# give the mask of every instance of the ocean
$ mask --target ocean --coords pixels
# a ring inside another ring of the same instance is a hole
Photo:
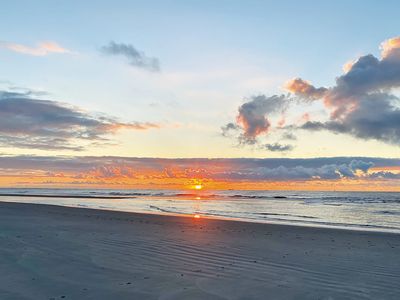
[[[146,213],[182,215],[201,217],[225,218],[250,222],[279,223],[307,226],[337,227],[351,229],[400,232],[400,193],[390,192],[327,192],[305,191],[256,191],[228,190],[222,191],[198,190],[147,190],[83,189],[28,189],[17,188],[13,189],[0,189],[0,201],[45,204],[96,209]]]

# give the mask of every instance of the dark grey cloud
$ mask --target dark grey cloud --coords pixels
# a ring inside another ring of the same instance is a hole
[[[123,56],[128,60],[129,64],[135,67],[142,68],[154,72],[160,71],[160,64],[158,59],[154,57],[148,57],[144,52],[137,50],[134,46],[130,44],[118,43],[112,41],[107,45],[106,45],[101,48],[101,52],[107,55],[119,56]]]
[[[270,97],[263,95],[256,96],[253,96],[238,108],[238,114],[236,119],[236,123],[229,123],[222,127],[222,135],[227,136],[230,131],[237,131],[240,133],[237,137],[240,144],[244,144],[253,145],[258,143],[257,138],[258,136],[267,134],[271,126],[269,116],[274,114],[281,113],[285,110],[288,104],[289,100],[285,95],[274,95]]]
[[[346,117],[339,119],[335,119],[325,122],[307,122],[300,128],[312,130],[328,130],[337,133],[345,133],[363,139],[374,139],[383,141],[394,144],[400,144],[400,110],[390,102],[391,99],[399,100],[392,95],[381,93],[379,94],[372,94],[364,96],[361,103],[352,111],[346,115]]]
[[[370,161],[366,161],[354,159],[350,162],[349,166],[353,171],[360,170],[364,172],[367,172],[369,169],[375,165],[374,162]]]
[[[275,152],[285,152],[293,150],[294,147],[292,145],[286,144],[272,143],[274,144],[265,144],[264,146],[268,151]]]
[[[338,179],[344,177],[354,177],[353,174],[346,165],[322,165],[324,166],[313,168],[307,168],[303,166],[297,166],[290,168],[284,166],[280,166],[275,168],[262,168],[262,167],[251,170],[247,170],[245,174],[243,170],[239,172],[232,171],[234,172],[225,173],[223,177],[233,179],[239,179],[244,177],[248,180],[280,180],[284,181],[289,180],[299,180],[322,179],[329,180]]]
[[[118,130],[123,128],[140,130],[157,127],[158,125],[151,123],[145,123],[135,122],[127,123],[119,122],[114,118],[94,115],[59,102],[34,98],[29,97],[29,93],[23,93],[0,91],[0,146],[6,147],[29,148],[52,150],[66,149],[79,151],[85,149],[81,142],[88,144],[105,143],[109,140],[109,136]]]
[[[327,130],[337,133],[345,133],[361,139],[373,139],[400,146],[400,99],[393,93],[393,89],[400,88],[400,36],[386,41],[382,46],[382,57],[378,58],[370,54],[361,57],[350,65],[346,73],[336,78],[336,85],[328,89],[315,87],[301,79],[296,79],[298,84],[289,85],[289,90],[298,96],[308,99],[313,95],[313,99],[319,98],[323,100],[326,108],[331,112],[329,120],[324,122],[308,122],[300,127],[309,130]]]
[[[299,159],[252,159],[248,158],[226,159],[205,159],[199,158],[177,159],[148,158],[109,157],[61,156],[10,156],[0,155],[0,174],[20,174],[38,171],[42,173],[53,174],[68,174],[74,178],[79,179],[89,178],[96,179],[104,179],[117,177],[142,178],[206,178],[218,180],[248,180],[265,181],[280,180],[284,181],[295,180],[333,180],[342,178],[385,179],[399,179],[395,172],[383,171],[369,173],[372,167],[400,166],[400,159],[392,159],[361,157],[342,157]]]
[[[361,171],[365,177],[367,172],[374,164],[374,159],[364,161],[353,158],[322,158],[320,159],[277,159],[259,160],[255,163],[251,163],[247,166],[247,162],[242,162],[240,169],[233,169],[217,175],[220,178],[228,178],[234,180],[244,179],[247,180],[280,180],[284,181],[289,180],[312,180],[316,179],[331,180],[346,178],[354,178],[358,176],[357,171]]]

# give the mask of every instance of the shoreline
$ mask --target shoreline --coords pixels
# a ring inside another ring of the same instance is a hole
[[[201,219],[217,220],[231,222],[240,222],[252,224],[261,224],[277,226],[302,227],[307,228],[318,228],[325,229],[351,231],[361,232],[386,233],[400,235],[400,229],[387,227],[370,227],[366,225],[363,226],[359,225],[333,225],[317,223],[306,223],[303,221],[299,221],[297,225],[294,221],[281,221],[267,220],[263,221],[256,219],[243,219],[231,217],[212,215],[207,215],[203,214],[200,215]],[[0,203],[15,204],[35,205],[44,206],[52,206],[64,208],[78,209],[100,211],[142,215],[174,217],[193,218],[194,214],[189,214],[158,211],[157,212],[149,211],[144,212],[136,211],[138,212],[130,211],[118,210],[103,208],[93,208],[82,206],[71,206],[55,204],[46,204],[38,203],[20,202],[4,201],[0,200]],[[58,195],[53,198],[60,198]],[[60,197],[64,199],[69,197]],[[52,196],[47,197],[52,199]]]
[[[242,222],[214,219],[134,213],[48,205],[0,202],[0,265],[3,271],[0,275],[0,299],[7,299],[183,299],[266,299],[266,295],[272,299],[398,299],[400,292],[400,270],[396,264],[400,259],[400,236],[394,233],[372,232],[272,224]]]

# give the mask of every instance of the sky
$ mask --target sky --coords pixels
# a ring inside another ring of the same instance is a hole
[[[180,188],[201,181],[214,188],[230,188],[230,184],[265,188],[298,189],[305,186],[310,189],[330,189],[335,181],[335,189],[399,189],[400,129],[400,20],[397,15],[400,5],[397,1],[302,1],[301,5],[292,1],[96,1],[96,5],[88,1],[16,1],[4,3],[0,15],[0,151],[0,186],[100,186],[149,187],[156,181],[158,186]],[[54,164],[42,164],[50,159]]]

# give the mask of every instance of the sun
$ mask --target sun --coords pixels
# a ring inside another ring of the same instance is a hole
[[[199,190],[201,190],[203,188],[202,184],[196,184],[198,185],[194,185],[194,189]]]

